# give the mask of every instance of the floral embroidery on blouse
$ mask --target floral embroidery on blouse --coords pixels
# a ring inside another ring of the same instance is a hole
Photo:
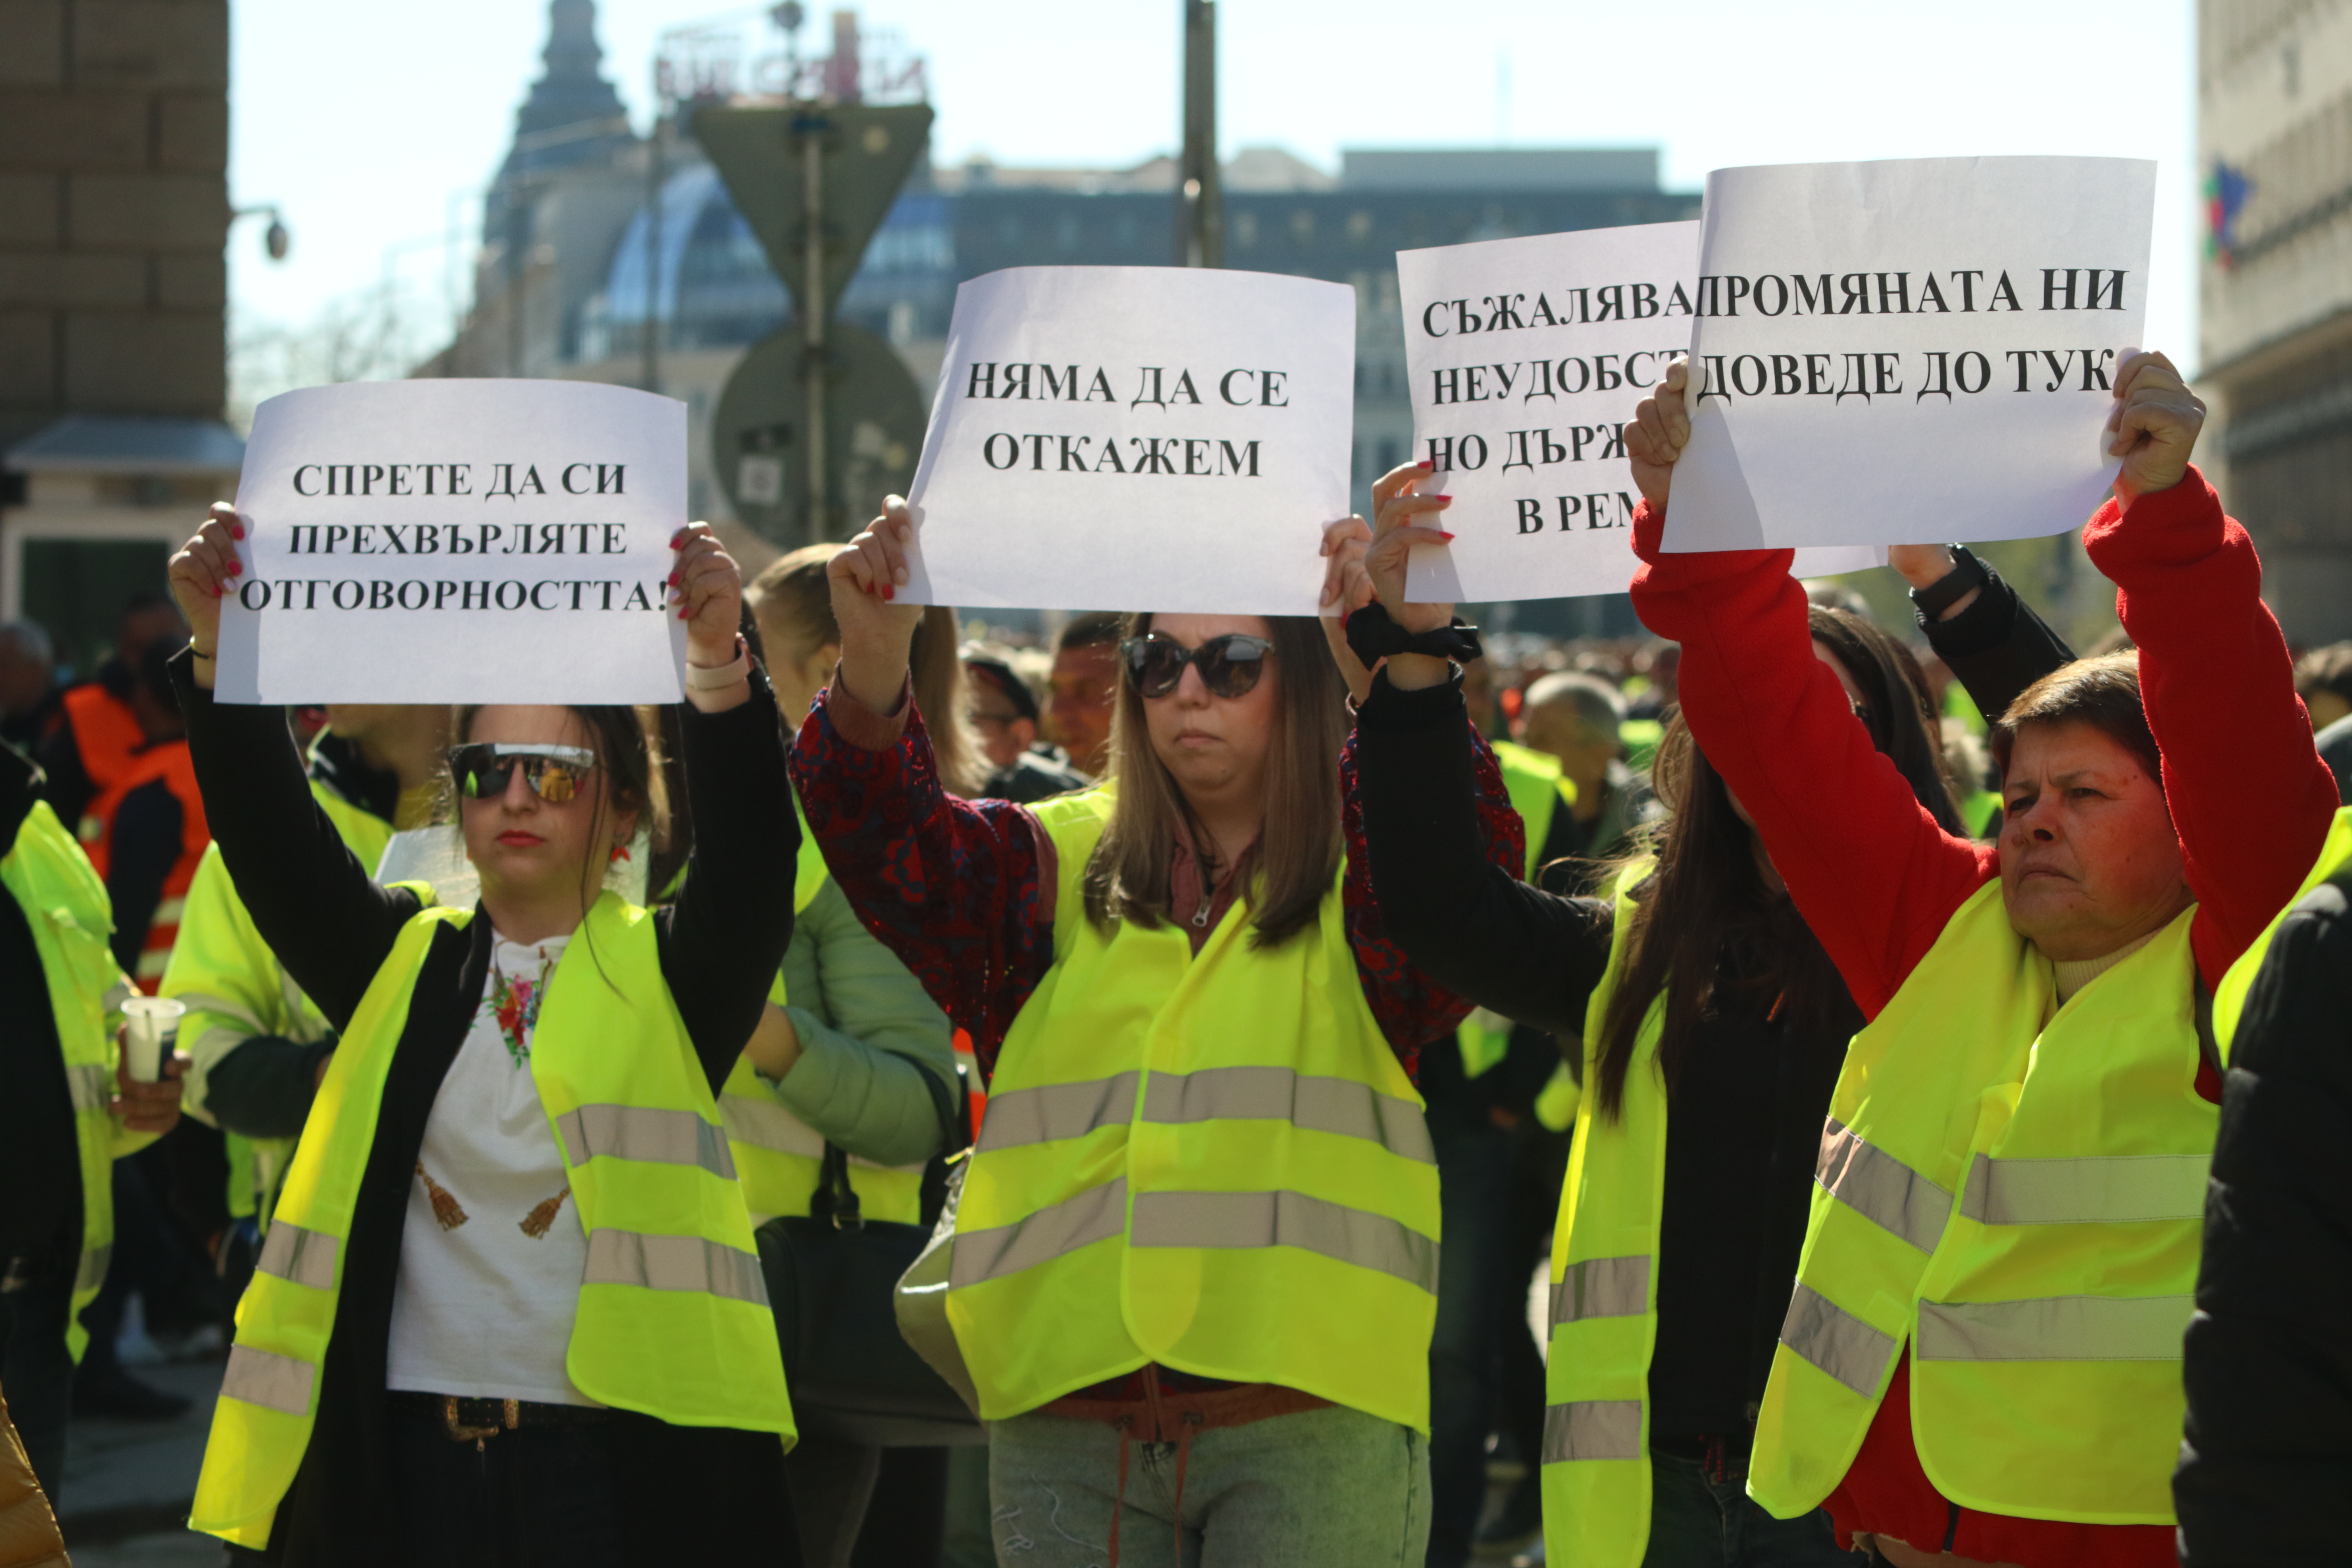
[[[544,988],[543,978],[513,978],[502,970],[493,970],[490,993],[483,1005],[492,1011],[513,1064],[518,1068],[526,1066]]]

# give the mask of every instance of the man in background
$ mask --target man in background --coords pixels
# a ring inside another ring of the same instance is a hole
[[[1543,677],[1528,689],[1524,706],[1523,744],[1555,757],[1576,793],[1550,842],[1565,852],[1593,859],[1604,859],[1622,852],[1630,831],[1659,814],[1649,784],[1624,763],[1620,733],[1625,712],[1619,694],[1600,679],[1580,673],[1563,672]]]
[[[45,628],[30,621],[0,623],[0,740],[31,754],[63,724],[62,693],[56,684],[53,647]]]
[[[963,650],[969,698],[967,714],[992,770],[982,790],[982,796],[1027,804],[1087,786],[1087,781],[1061,749],[1038,739],[1040,711],[1036,696],[1005,657],[975,644]]]
[[[102,829],[82,821],[93,802],[127,774],[146,745],[178,732],[176,710],[162,731],[152,729],[158,710],[152,693],[143,704],[139,691],[142,661],[150,645],[161,645],[168,655],[187,639],[187,626],[168,595],[158,588],[140,590],[130,597],[119,621],[115,649],[92,679],[69,688],[63,695],[64,721],[42,744],[36,758],[47,777],[46,797],[62,823],[90,849],[102,837]],[[103,855],[103,847],[92,850],[94,861]]]
[[[1118,679],[1121,617],[1114,612],[1094,612],[1076,616],[1066,625],[1057,639],[1050,680],[1051,694],[1046,717],[1047,737],[1066,750],[1073,764],[1090,777],[1100,777],[1108,765],[1109,731]]]

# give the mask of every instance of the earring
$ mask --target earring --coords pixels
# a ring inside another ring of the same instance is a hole
[[[631,857],[628,849],[624,842],[616,839],[613,843],[608,858],[608,864],[629,860]]]

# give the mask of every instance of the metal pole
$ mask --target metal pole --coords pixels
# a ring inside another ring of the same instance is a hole
[[[1223,265],[1223,227],[1221,182],[1216,142],[1215,0],[1184,0],[1183,121],[1178,183],[1176,258],[1179,265],[1215,268]]]
[[[803,156],[805,284],[801,299],[803,327],[806,425],[806,450],[803,465],[808,477],[809,515],[807,542],[824,541],[830,523],[826,479],[825,360],[826,349],[824,263],[823,140],[827,122],[814,111],[798,118]]]
[[[643,390],[659,392],[660,286],[661,237],[663,226],[664,138],[667,121],[659,112],[658,100],[648,142],[647,226],[646,246],[646,279],[641,342]]]

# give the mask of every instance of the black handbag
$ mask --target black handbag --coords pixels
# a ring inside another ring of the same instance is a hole
[[[929,1070],[920,1070],[950,1146],[925,1173],[923,1225],[867,1220],[849,1180],[847,1154],[828,1142],[808,1216],[780,1216],[759,1227],[757,1244],[775,1319],[795,1423],[803,1436],[887,1447],[984,1444],[985,1432],[963,1399],[907,1342],[899,1331],[892,1298],[901,1278],[927,1246],[946,1189],[946,1157],[969,1145],[968,1121],[950,1107],[948,1093]]]

